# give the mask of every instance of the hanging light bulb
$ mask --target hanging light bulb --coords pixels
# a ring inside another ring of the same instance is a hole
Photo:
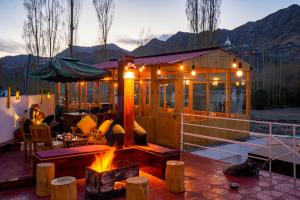
[[[118,87],[118,83],[114,83],[114,86],[115,88]]]
[[[16,88],[16,91],[15,96],[18,101],[20,98],[20,92],[18,88]]]
[[[145,65],[142,65],[141,69],[142,68],[143,71],[145,69]]]
[[[237,66],[236,62],[236,58],[233,59],[232,68],[236,68]]]
[[[80,85],[83,86],[85,86],[83,85],[85,84],[83,80],[81,83],[80,81]]]
[[[143,70],[143,68],[141,66],[139,69],[139,72],[142,72]]]
[[[160,67],[159,65],[157,72],[158,75],[162,74],[161,73]]]
[[[49,90],[47,93],[47,99],[51,99],[51,92]]]
[[[193,63],[191,74],[192,76],[196,76],[195,65]]]
[[[183,70],[184,69],[184,65],[182,63],[180,66],[180,70]]]
[[[236,73],[237,76],[239,77],[243,76],[242,65],[242,63],[239,63],[239,67],[237,72]]]

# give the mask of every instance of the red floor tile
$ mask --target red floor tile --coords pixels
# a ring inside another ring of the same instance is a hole
[[[216,200],[246,200],[261,199],[266,200],[270,199],[274,200],[287,199],[300,199],[300,181],[297,179],[296,183],[292,178],[285,176],[272,173],[271,177],[268,172],[264,171],[261,172],[258,178],[245,178],[226,176],[222,172],[228,165],[228,164],[193,155],[188,153],[182,153],[182,159],[185,163],[185,192],[179,194],[175,194],[168,191],[166,187],[165,182],[150,175],[143,173],[140,174],[149,178],[150,188],[149,187],[150,200],[179,200],[183,199],[196,200],[207,200],[211,199]],[[35,187],[30,187],[10,191],[0,192],[0,199],[31,199],[49,199],[49,197],[45,198],[39,198],[35,196]],[[5,170],[11,169],[13,175],[17,175],[19,173],[30,174],[30,162],[22,165],[24,170],[22,170],[22,167],[17,167],[13,171],[11,167],[7,168],[7,165],[2,163],[4,158],[0,156],[0,170],[7,169]],[[83,179],[77,180],[78,200],[85,199],[85,183]],[[231,182],[235,182],[240,184],[240,190],[231,190],[228,185]],[[116,198],[116,200],[124,199],[124,197]],[[15,156],[14,159],[18,158],[18,155],[11,154]],[[1,173],[1,177],[8,176]],[[9,165],[11,162],[7,157]],[[22,163],[20,158],[20,164]]]

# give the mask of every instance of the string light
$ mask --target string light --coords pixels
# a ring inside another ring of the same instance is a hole
[[[180,70],[183,70],[184,69],[184,65],[181,64],[180,66]]]
[[[84,86],[85,83],[83,81],[79,83],[81,84],[79,85]]]
[[[141,69],[142,68],[143,71],[145,69],[145,65],[142,65]]]
[[[16,88],[16,94],[15,95],[17,100],[21,99],[20,98],[20,92],[18,88]]]
[[[236,62],[236,58],[233,59],[232,68],[236,68],[237,66]]]
[[[195,65],[193,63],[191,74],[192,76],[196,76]]]
[[[239,77],[243,76],[242,65],[242,63],[239,63],[239,68],[237,72],[236,73],[237,76]]]
[[[157,72],[158,75],[162,74],[161,73],[160,67],[159,65]]]

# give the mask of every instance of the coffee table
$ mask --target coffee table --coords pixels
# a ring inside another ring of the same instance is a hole
[[[81,136],[73,136],[72,138],[68,138],[64,137],[64,134],[60,136],[56,139],[62,141],[63,141],[64,147],[67,148],[71,147],[87,145],[88,139],[87,137]]]

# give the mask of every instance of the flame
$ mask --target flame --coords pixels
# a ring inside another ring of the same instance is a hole
[[[115,157],[114,151],[115,153],[116,148],[111,149],[113,150],[108,151],[103,154],[95,155],[95,159],[91,165],[90,168],[98,172],[101,172],[106,171],[111,169],[112,165],[113,158]]]

